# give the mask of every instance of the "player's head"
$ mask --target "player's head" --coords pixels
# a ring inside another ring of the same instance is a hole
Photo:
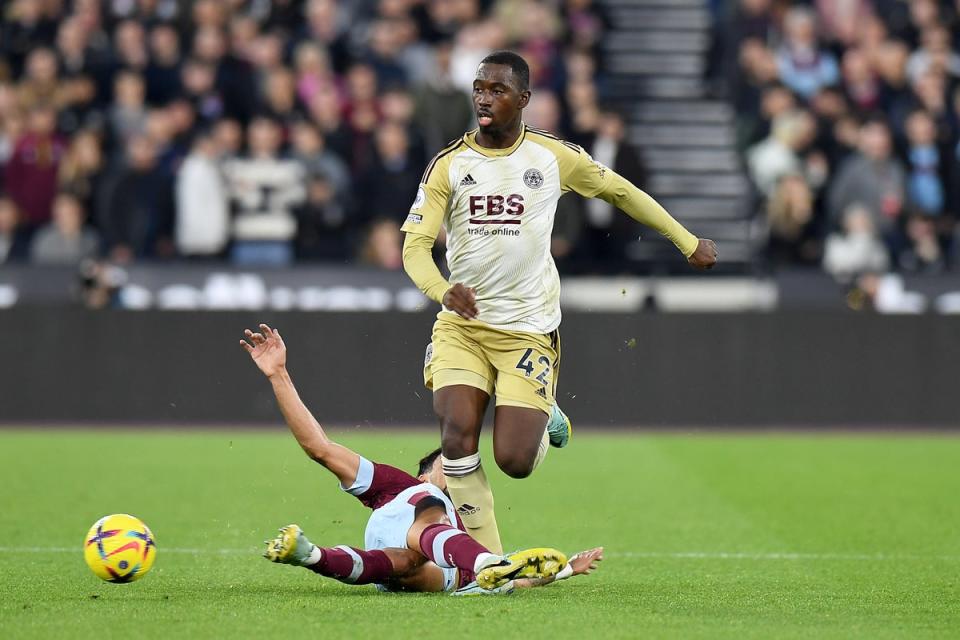
[[[529,82],[530,78],[529,66],[521,56],[509,51],[497,51],[485,57],[480,63],[473,85],[473,103],[481,131],[486,134],[497,135],[512,130],[519,125],[522,110],[527,106],[530,98]]]
[[[424,482],[428,482],[437,486],[442,490],[446,490],[446,482],[442,467],[441,456],[441,449],[437,448],[421,458],[418,464],[418,479]]]

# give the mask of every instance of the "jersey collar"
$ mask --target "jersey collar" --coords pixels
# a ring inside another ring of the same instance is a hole
[[[498,157],[507,156],[513,153],[524,141],[527,129],[525,124],[521,123],[522,130],[520,135],[517,139],[514,144],[507,148],[499,149],[488,148],[482,146],[477,143],[476,138],[479,129],[475,129],[465,134],[463,138],[468,147],[487,157]]]

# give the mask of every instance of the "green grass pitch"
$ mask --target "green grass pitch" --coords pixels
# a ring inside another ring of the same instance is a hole
[[[442,595],[377,593],[373,587],[349,587],[298,568],[272,565],[260,557],[261,542],[279,526],[296,520],[318,544],[361,544],[367,510],[337,488],[331,476],[305,458],[290,436],[278,428],[275,432],[185,431],[0,431],[0,638],[316,637],[321,638],[638,638],[907,638],[960,637],[960,439],[943,436],[868,435],[592,435],[581,431],[566,451],[551,451],[543,467],[527,480],[515,481],[490,470],[506,547],[550,545],[569,551],[604,544],[608,555],[596,574],[507,597],[457,599]],[[158,561],[143,581],[121,586],[100,582],[84,566],[80,542],[98,516],[127,511],[144,519],[158,537]],[[371,458],[408,468],[437,441],[434,434],[337,431],[333,435]]]

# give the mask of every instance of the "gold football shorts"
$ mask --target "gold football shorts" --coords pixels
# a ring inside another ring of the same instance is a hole
[[[540,334],[499,329],[474,320],[466,320],[455,314],[441,312],[434,324],[431,343],[427,347],[424,366],[424,379],[426,387],[433,390],[457,384],[463,384],[479,388],[496,398],[496,405],[518,406],[539,409],[550,415],[554,402],[561,354],[559,332]]]

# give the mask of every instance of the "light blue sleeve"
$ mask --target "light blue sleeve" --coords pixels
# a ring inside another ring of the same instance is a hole
[[[345,487],[341,484],[339,485],[342,490],[352,495],[357,496],[361,495],[367,491],[371,486],[373,480],[374,470],[374,466],[372,462],[360,455],[360,460],[356,478],[350,487]]]

